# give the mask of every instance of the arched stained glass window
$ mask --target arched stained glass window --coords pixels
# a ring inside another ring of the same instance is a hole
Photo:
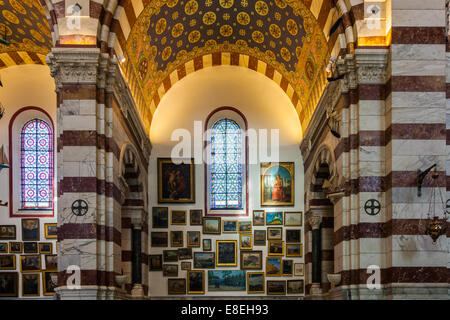
[[[48,123],[43,120],[36,118],[25,123],[21,132],[21,188],[22,192],[21,203],[21,209],[53,209],[53,133],[52,128]]]
[[[211,185],[210,205],[211,209],[242,209],[242,186],[243,182],[242,173],[242,131],[238,124],[234,120],[223,118],[214,123],[212,127],[211,140],[211,169],[210,173],[211,177],[210,181]]]

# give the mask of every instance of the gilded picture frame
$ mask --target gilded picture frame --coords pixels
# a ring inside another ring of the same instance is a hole
[[[171,158],[158,158],[157,161],[158,174],[157,172],[158,190],[158,203],[195,203],[195,170],[194,159],[180,159],[184,163],[176,164],[174,163]]]
[[[294,162],[281,162],[277,163],[261,163],[260,167],[261,181],[260,188],[261,198],[261,206],[269,206],[273,207],[280,206],[294,206],[295,202],[295,169]]]

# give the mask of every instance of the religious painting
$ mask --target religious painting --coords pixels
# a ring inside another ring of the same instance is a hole
[[[171,295],[182,295],[186,294],[186,279],[180,278],[176,278],[172,279],[168,279],[168,294]]]
[[[163,276],[166,277],[178,277],[178,265],[176,264],[163,264]]]
[[[286,256],[289,257],[301,257],[302,255],[302,244],[286,244]]]
[[[237,221],[235,220],[223,220],[223,233],[237,233]]]
[[[39,219],[32,218],[34,219],[22,219],[22,240],[25,241],[39,241],[40,239],[39,224]]]
[[[0,253],[8,253],[8,244],[7,242],[4,242],[0,243]]]
[[[285,276],[293,276],[293,260],[282,260],[282,275]]]
[[[181,270],[191,270],[191,262],[189,261],[185,261],[181,262]]]
[[[15,270],[16,268],[16,256],[14,255],[0,255],[0,270]]]
[[[273,255],[280,256],[284,255],[284,241],[278,240],[272,240],[268,241],[268,255]]]
[[[281,267],[282,269],[281,262],[281,258],[279,257],[266,257],[266,276],[281,276]]]
[[[20,242],[10,242],[9,245],[9,249],[10,253],[22,253],[22,243]]]
[[[187,246],[190,247],[200,247],[200,241],[201,235],[200,237],[200,232],[196,231],[187,231]]]
[[[163,250],[163,261],[166,262],[177,262],[178,260],[178,250]]]
[[[170,235],[171,247],[183,247],[184,245],[183,231],[171,231]]]
[[[252,222],[250,221],[239,221],[238,224],[238,229],[239,233],[251,233],[252,231]]]
[[[45,255],[45,262],[46,270],[57,270],[57,255],[55,254],[51,254],[49,255]]]
[[[162,271],[162,255],[160,254],[152,254],[154,255],[149,255],[149,271]]]
[[[172,210],[171,213],[171,225],[186,225],[186,218],[187,214],[186,210]]]
[[[299,229],[287,229],[286,232],[286,243],[300,243],[301,241],[301,230]]]
[[[45,238],[48,239],[57,239],[57,223],[45,223],[44,226],[45,234]]]
[[[18,273],[16,272],[0,272],[0,297],[17,297],[18,295]]]
[[[203,233],[206,234],[221,234],[221,218],[219,217],[204,217],[203,220]]]
[[[282,225],[283,223],[283,213],[281,212],[267,212],[266,215],[266,225]]]
[[[24,253],[38,253],[38,243],[36,242],[24,242],[23,246],[24,250]]]
[[[251,250],[253,246],[252,239],[252,234],[240,234],[240,238],[239,236],[240,242],[240,249],[243,250]]]
[[[46,243],[39,243],[39,253],[44,254],[51,254],[52,252],[52,243],[48,242],[44,242]]]
[[[21,271],[24,272],[32,272],[41,271],[41,264],[40,255],[21,255],[20,257],[21,267]]]
[[[304,292],[304,280],[287,280],[287,293],[290,294],[303,294]]]
[[[36,274],[23,274],[22,277],[22,295],[25,296],[39,296],[40,294],[40,274],[38,273]]]
[[[58,273],[55,271],[43,271],[42,274],[43,280],[42,278],[43,284],[43,294],[47,296],[50,296],[54,294],[56,285],[54,284],[52,280],[52,276],[57,276]]]
[[[213,269],[215,268],[215,253],[213,252],[195,252],[194,255],[194,268],[198,268]]]
[[[167,247],[168,245],[168,233],[166,232],[151,232],[151,246],[154,247]]]
[[[294,162],[283,162],[281,163],[261,163],[261,206],[294,206]]]
[[[284,215],[284,225],[287,226],[302,226],[302,212],[285,212]]]
[[[237,266],[237,241],[235,240],[216,240],[216,254],[217,252],[216,259],[216,265],[219,266]]]
[[[286,281],[280,280],[267,280],[267,294],[270,295],[285,295],[286,293]]]
[[[256,226],[264,226],[265,224],[265,211],[263,210],[254,210],[253,213],[253,225]]]
[[[203,239],[203,251],[211,251],[212,249],[212,243],[211,239]]]
[[[190,210],[190,224],[191,226],[196,225],[202,225],[202,222],[203,214],[201,209],[196,209],[194,210]]]
[[[266,244],[266,230],[254,230],[254,246],[265,246]]]
[[[244,270],[251,270],[255,269],[258,270],[262,269],[262,265],[263,257],[262,251],[241,251],[240,254],[240,259],[241,269]]]
[[[181,260],[185,260],[192,259],[192,248],[181,248],[179,249],[178,250],[178,259]]]
[[[304,276],[304,263],[295,263],[294,266],[294,275],[297,276]]]
[[[194,183],[195,177],[194,163],[193,159],[185,160],[180,159],[181,163],[177,164],[173,162],[170,158],[158,158],[157,162],[158,170],[158,203],[195,203],[195,187]]]
[[[282,227],[271,227],[267,228],[267,239],[270,240],[282,240],[282,231],[283,231]]]
[[[246,291],[246,284],[245,271],[237,270],[208,270],[208,291]]]
[[[187,273],[187,280],[188,294],[204,294],[205,292],[205,271],[203,270],[188,270]]]
[[[16,238],[16,226],[14,225],[1,225],[0,228],[0,240],[15,240]]]
[[[258,293],[265,293],[264,282],[265,281],[263,272],[248,272],[247,275],[247,293],[251,294]]]
[[[168,207],[153,207],[152,210],[152,224],[154,229],[157,228],[168,228]]]

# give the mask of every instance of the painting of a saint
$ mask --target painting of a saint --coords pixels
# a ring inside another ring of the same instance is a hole
[[[261,163],[261,206],[294,206],[294,162],[284,162],[282,163]]]
[[[177,164],[170,159],[162,158],[158,158],[158,203],[191,203],[195,202],[195,197],[194,178],[195,180],[193,159]]]

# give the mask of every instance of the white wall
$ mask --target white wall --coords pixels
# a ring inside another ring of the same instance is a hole
[[[1,69],[0,72],[3,87],[0,87],[0,100],[5,109],[5,113],[2,119],[0,119],[0,145],[4,146],[6,155],[9,155],[9,137],[8,128],[11,117],[20,109],[27,106],[36,106],[46,111],[52,119],[55,126],[54,131],[56,133],[56,97],[54,81],[50,74],[49,66],[35,65],[23,65]],[[0,225],[16,225],[16,232],[17,236],[16,240],[2,241],[3,242],[22,242],[21,218],[9,218],[9,207],[0,207]],[[9,169],[3,169],[0,173],[0,199],[4,202],[9,201]],[[53,242],[53,254],[56,254],[56,239],[45,239],[44,228],[44,223],[56,223],[56,210],[53,218],[40,218],[40,242]],[[20,254],[16,254],[16,271],[20,273]],[[19,273],[19,297],[21,297],[21,276]],[[45,268],[44,255],[41,255],[41,264],[43,269]],[[41,277],[40,285],[41,287],[40,292],[42,297],[43,286]],[[20,196],[20,194],[15,194],[15,197]],[[55,168],[55,177],[56,175],[56,166]]]
[[[302,137],[299,119],[290,100],[278,85],[261,74],[246,68],[231,66],[220,66],[201,70],[189,75],[175,84],[163,98],[155,113],[150,131],[150,137],[153,147],[149,167],[149,214],[153,206],[169,207],[169,218],[171,209],[196,209],[204,209],[204,165],[195,165],[196,204],[157,204],[157,157],[170,157],[172,148],[177,142],[170,141],[172,132],[176,129],[183,128],[193,133],[194,121],[202,121],[202,127],[208,115],[218,107],[229,106],[239,109],[245,116],[248,121],[249,129],[280,129],[280,161],[295,162],[295,207],[260,207],[260,173],[259,164],[249,166],[249,217],[235,220],[251,220],[253,210],[303,211],[304,201],[303,162],[299,146]],[[150,272],[150,296],[167,296],[167,278],[162,276],[162,271]],[[212,239],[213,252],[215,251],[215,239],[226,239],[239,240],[239,234],[205,235],[201,234],[201,239]],[[207,292],[207,268],[205,272],[205,282],[206,295],[215,296],[238,296],[247,295],[247,292]],[[186,226],[169,226],[168,232],[183,229],[186,247],[186,230],[201,231],[201,226],[190,226],[188,221]],[[267,247],[254,246],[252,250],[263,250],[263,270],[252,270],[249,272],[260,272],[264,270]],[[150,254],[162,254],[163,250],[177,248],[152,248],[149,240]],[[266,277],[266,280],[284,280],[303,279],[297,277]],[[179,261],[179,278],[185,278],[187,272],[182,269]],[[304,262],[304,258],[283,257],[287,259],[293,259],[295,263]],[[236,267],[230,268],[225,267],[215,269],[227,269],[240,270],[240,261]],[[258,146],[250,145],[250,153]],[[303,227],[288,227],[293,229],[301,228],[304,240]],[[193,248],[193,252],[202,251],[202,248]],[[253,230],[267,228],[258,225]],[[150,233],[152,225],[150,217],[149,222]],[[283,241],[285,237],[286,226],[283,231]]]

